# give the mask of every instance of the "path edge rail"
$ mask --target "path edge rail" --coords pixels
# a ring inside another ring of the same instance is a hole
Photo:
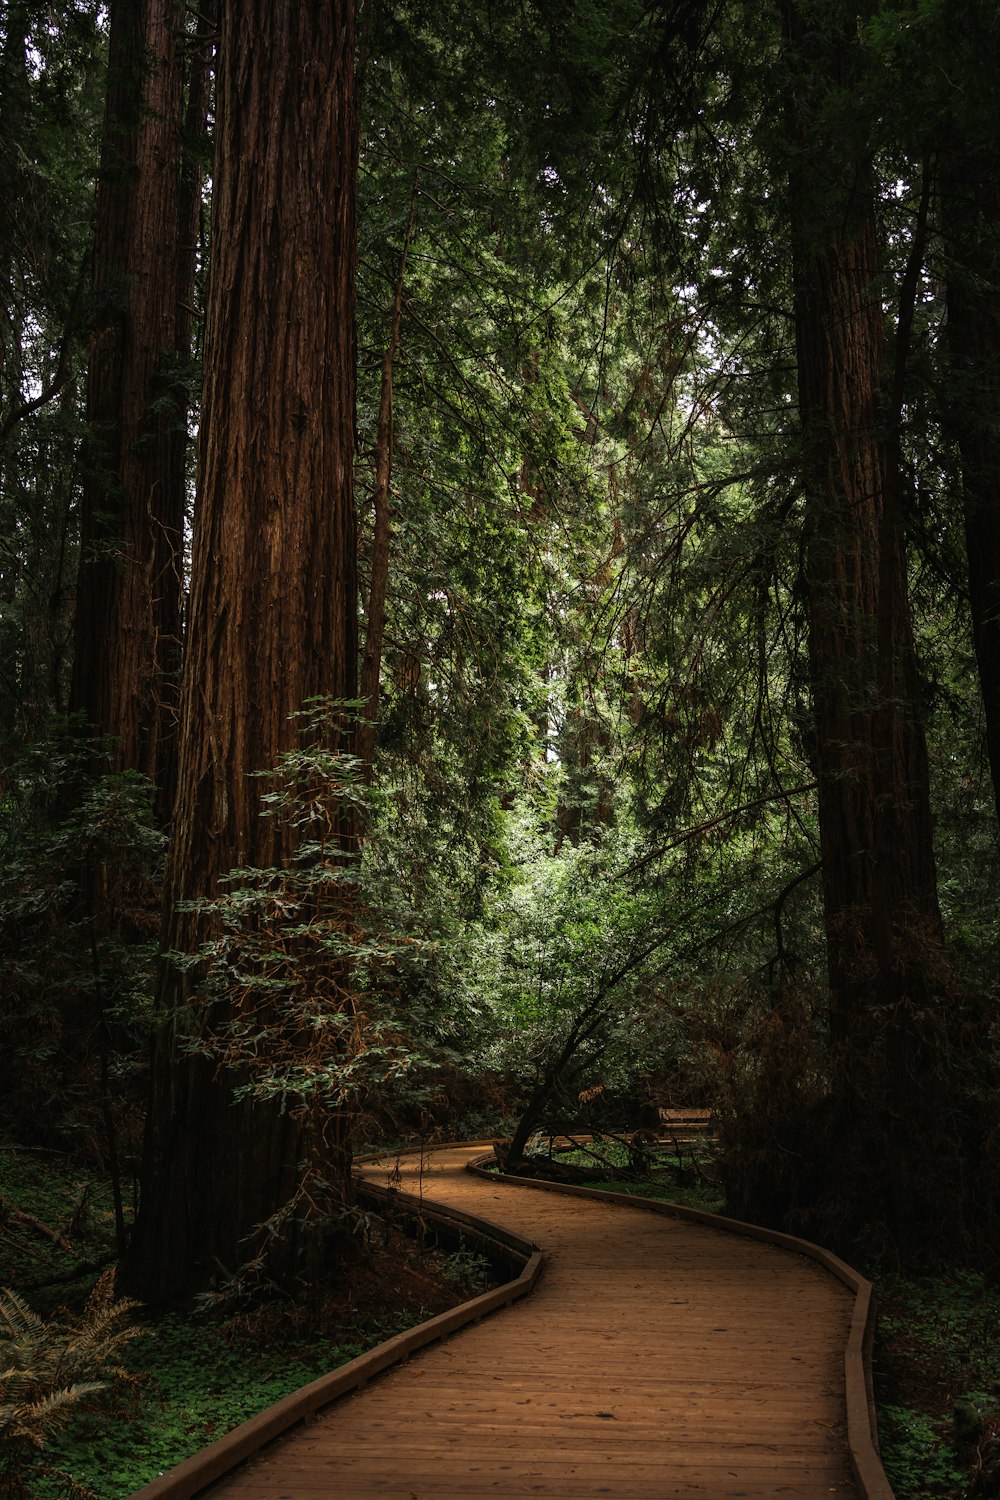
[[[875,1332],[876,1310],[872,1283],[826,1247],[790,1234],[679,1204],[605,1190],[554,1182],[491,1170],[486,1164],[496,1160],[491,1150],[467,1163],[466,1170],[492,1180],[570,1195],[604,1200],[705,1225],[784,1248],[818,1262],[854,1294],[854,1304],[844,1356],[844,1371],[848,1453],[852,1470],[863,1500],[897,1500],[879,1456],[877,1425],[871,1370],[871,1358]]]
[[[289,1394],[133,1493],[129,1500],[189,1500],[293,1427],[314,1417],[320,1410],[365,1385],[369,1380],[427,1346],[523,1297],[534,1288],[543,1267],[543,1254],[534,1244],[487,1219],[427,1202],[421,1197],[368,1182],[357,1183],[359,1198],[387,1203],[413,1217],[456,1230],[490,1248],[496,1247],[523,1264],[519,1274],[479,1295],[396,1336]]]

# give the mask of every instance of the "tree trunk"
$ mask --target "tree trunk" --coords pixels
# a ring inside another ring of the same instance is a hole
[[[916,1153],[921,1100],[931,1082],[931,1061],[922,1042],[927,1013],[947,976],[936,888],[925,742],[915,698],[915,666],[906,577],[906,553],[897,477],[899,412],[891,409],[870,163],[844,132],[834,132],[823,112],[832,96],[847,97],[855,86],[856,46],[851,16],[807,29],[792,2],[784,7],[790,71],[796,77],[789,102],[789,215],[792,235],[799,406],[803,440],[810,669],[813,693],[836,1109],[840,1137],[830,1150],[859,1153],[850,1163],[868,1185],[852,1208],[836,1201],[837,1186],[824,1188],[832,1215],[855,1213],[904,1240],[918,1234],[930,1210],[925,1189],[931,1178]]]
[[[173,794],[181,588],[181,539],[184,505],[184,403],[176,395],[169,356],[177,350],[177,269],[181,151],[182,76],[177,44],[182,15],[176,0],[114,1],[110,14],[109,77],[93,263],[94,326],[88,368],[87,415],[89,434],[84,463],[75,655],[69,702],[96,732],[114,739],[113,763],[119,768],[141,770],[155,781],[159,820],[167,822]]]
[[[314,7],[308,0],[224,0],[221,16],[210,281],[199,480],[193,545],[191,598],[182,693],[179,786],[167,886],[165,947],[193,953],[206,934],[203,920],[176,903],[214,894],[218,878],[237,865],[271,866],[289,857],[293,836],[260,814],[260,783],[252,778],[297,741],[289,717],[314,695],[353,700],[357,686],[356,545],[352,482],[354,435],[355,122],[352,0]],[[160,1301],[196,1285],[221,1266],[231,1272],[245,1256],[252,1230],[282,1206],[294,1186],[301,1131],[295,1119],[271,1104],[233,1104],[234,1077],[185,1052],[186,1036],[226,1020],[221,1007],[207,1014],[180,973],[168,968],[161,989],[166,1022],[157,1038],[140,1210],[130,1267],[130,1280],[145,1297]],[[349,1192],[350,1144],[342,1135],[329,1170]]]
[[[988,757],[997,815],[1000,820],[1000,180],[993,148],[949,151],[942,161],[941,208],[947,255],[947,345],[952,370],[946,420],[959,446],[968,563],[969,591],[974,643],[983,702]]]

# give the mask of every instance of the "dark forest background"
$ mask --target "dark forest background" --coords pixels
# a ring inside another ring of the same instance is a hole
[[[1000,235],[996,8],[988,3],[651,0],[347,4],[6,3],[0,39],[0,931],[0,1115],[11,1140],[71,1150],[112,1183],[123,1284],[158,1302],[246,1265],[299,1289],[350,1260],[353,1154],[373,1141],[498,1132],[516,1161],[535,1132],[604,1117],[636,1125],[662,1105],[707,1105],[719,1123],[719,1170],[729,1209],[871,1258],[990,1260],[997,1242],[997,849],[1000,772]]]

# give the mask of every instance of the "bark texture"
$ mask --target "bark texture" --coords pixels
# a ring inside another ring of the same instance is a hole
[[[856,44],[851,8],[807,29],[795,4],[785,4],[786,38],[794,76],[788,107],[790,153],[789,196],[806,523],[806,577],[834,1069],[835,1139],[829,1150],[844,1152],[868,1186],[867,1202],[837,1203],[836,1171],[824,1188],[828,1210],[881,1223],[899,1241],[921,1234],[928,1211],[930,1176],[916,1154],[930,1144],[918,1122],[935,1078],[930,1039],[948,979],[936,886],[925,740],[917,702],[913,637],[907,589],[905,536],[897,473],[905,348],[893,380],[887,364],[872,180],[864,147],[837,131],[829,100],[855,89]],[[906,307],[896,335],[906,339]]]
[[[230,0],[221,7],[211,263],[199,480],[182,703],[179,784],[167,893],[166,946],[193,952],[204,933],[199,917],[176,910],[176,902],[214,894],[219,877],[236,865],[273,865],[290,854],[291,836],[260,816],[261,781],[253,779],[297,740],[291,716],[313,695],[357,696],[356,545],[352,484],[354,437],[354,321],[356,140],[352,0],[317,6],[306,0]],[[166,972],[162,997],[170,1019],[156,1042],[142,1200],[130,1276],[145,1297],[163,1300],[236,1265],[246,1254],[249,1232],[281,1206],[295,1178],[300,1128],[275,1106],[232,1103],[233,1077],[185,1054],[185,1034],[222,1018],[186,1010],[189,999],[176,972]]]
[[[956,147],[943,155],[940,201],[947,254],[947,328],[951,375],[951,398],[947,416],[960,453],[973,637],[982,694],[989,764],[997,813],[1000,820],[1000,173],[993,145]]]
[[[116,767],[139,770],[154,779],[161,822],[168,819],[173,794],[182,589],[180,555],[184,507],[185,406],[170,362],[184,351],[179,321],[177,269],[182,140],[182,71],[178,45],[183,13],[176,0],[114,1],[110,10],[109,77],[103,152],[98,190],[93,272],[94,326],[88,364],[87,413],[89,436],[84,466],[75,651],[70,703],[98,733],[114,738]]]

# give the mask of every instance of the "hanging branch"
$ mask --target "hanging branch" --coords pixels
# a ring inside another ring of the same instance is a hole
[[[781,922],[782,913],[785,903],[794,890],[821,871],[823,861],[816,861],[793,877],[777,895],[695,945],[690,951],[696,953],[710,946],[721,946],[727,938],[741,935],[754,923],[763,917],[771,915],[774,922],[779,951],[774,958],[762,967],[770,971],[779,960],[785,965],[790,956],[784,944]]]
[[[783,788],[721,813],[710,819],[686,830],[667,842],[656,847],[645,855],[634,861],[621,872],[622,879],[634,875],[656,860],[672,850],[714,829],[729,819],[762,806],[778,801],[789,802],[792,797],[814,791],[819,784],[815,780],[790,788]]]
[[[6,440],[9,433],[17,424],[48,404],[58,396],[73,373],[72,356],[75,339],[79,332],[79,315],[90,267],[89,251],[82,259],[67,316],[67,321],[60,340],[55,370],[36,395],[11,408],[0,423],[0,443]]]
[[[357,753],[370,775],[374,754],[383,641],[385,625],[389,559],[391,510],[390,499],[393,447],[393,373],[402,316],[405,268],[414,224],[418,178],[414,178],[395,286],[391,332],[382,365],[380,401],[375,450],[374,520],[370,585],[367,612],[367,625],[360,677],[360,696],[365,703],[364,717],[360,719],[357,731]]]

